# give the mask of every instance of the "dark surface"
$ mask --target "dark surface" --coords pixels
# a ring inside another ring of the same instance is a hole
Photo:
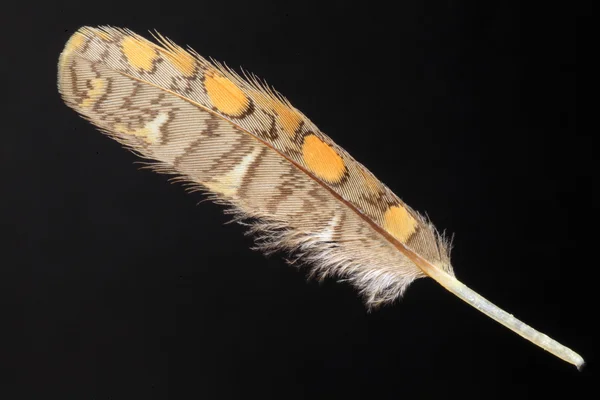
[[[524,398],[577,397],[594,377],[597,339],[595,299],[597,260],[597,155],[591,141],[597,130],[576,129],[576,58],[575,13],[561,6],[524,9],[503,4],[471,5],[415,1],[393,10],[369,1],[357,7],[337,3],[232,2],[142,3],[80,2],[39,5],[24,2],[3,9],[1,29],[3,93],[0,160],[2,164],[0,297],[2,310],[0,365],[2,369],[1,399],[89,399],[384,398]],[[267,80],[410,205],[428,214],[438,227],[454,234],[453,264],[458,278],[519,318],[582,354],[589,366],[582,373],[522,339],[458,300],[431,280],[416,281],[401,301],[369,314],[352,288],[332,281],[306,283],[306,272],[287,267],[280,256],[266,257],[249,249],[252,243],[240,225],[228,225],[220,207],[185,193],[183,187],[134,164],[137,158],[101,134],[62,103],[56,89],[56,62],[66,40],[79,26],[102,24],[127,27],[142,34],[155,28],[176,42],[235,67],[241,66]]]

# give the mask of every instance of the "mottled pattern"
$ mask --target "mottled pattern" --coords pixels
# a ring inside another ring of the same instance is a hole
[[[371,305],[396,298],[413,279],[423,276],[422,272],[376,229],[383,230],[436,266],[451,273],[447,246],[425,219],[407,206],[369,172],[283,99],[255,82],[247,82],[226,68],[216,66],[162,38],[162,47],[154,44],[128,31],[111,28],[83,28],[68,41],[59,61],[59,89],[66,103],[114,138],[143,156],[159,161],[161,169],[182,175],[235,206],[241,215],[258,218],[266,248],[289,248],[297,251],[315,265],[318,275],[342,275],[355,283]]]

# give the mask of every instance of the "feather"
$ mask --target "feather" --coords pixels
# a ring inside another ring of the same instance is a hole
[[[155,161],[154,170],[175,175],[206,192],[211,199],[228,205],[238,220],[249,220],[259,248],[267,252],[282,250],[292,252],[311,267],[311,274],[320,278],[331,276],[352,282],[370,309],[398,299],[414,279],[429,276],[460,298],[527,339],[578,367],[584,364],[579,355],[519,321],[465,286],[455,278],[449,258],[449,243],[426,218],[408,206],[279,94],[252,76],[245,79],[226,67],[210,62],[191,50],[186,50],[156,33],[156,44],[128,30],[109,27],[83,27],[70,38],[60,56],[58,66],[58,89],[67,104],[109,136],[142,157]]]

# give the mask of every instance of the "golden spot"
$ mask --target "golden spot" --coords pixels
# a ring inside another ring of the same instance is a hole
[[[69,55],[73,52],[81,49],[86,41],[86,37],[80,32],[75,32],[69,39],[66,44],[64,49],[60,56],[59,61],[59,67],[61,70],[64,69]]]
[[[139,39],[128,36],[123,39],[121,44],[123,52],[126,56],[127,60],[132,66],[141,70],[150,71],[152,70],[153,62],[157,56],[156,50],[154,46]]]
[[[81,106],[83,108],[89,108],[93,106],[100,98],[104,94],[106,86],[105,80],[101,78],[95,78],[90,80],[90,84],[92,87],[92,89],[88,90],[86,94],[86,98],[82,101]]]
[[[215,72],[207,72],[205,76],[205,88],[212,104],[218,111],[230,116],[240,116],[248,109],[250,102],[248,98],[241,89],[230,80],[223,76]]]
[[[155,144],[160,140],[161,136],[161,132],[160,130],[162,126],[168,119],[168,114],[164,113],[159,113],[154,120],[147,122],[142,128],[134,129],[128,129],[125,124],[115,124],[113,127],[114,130],[121,134],[126,135],[131,135],[143,138],[147,143],[151,144]]]
[[[382,188],[381,189],[381,184],[373,175],[369,173],[365,170],[361,168],[358,168],[359,171],[364,180],[364,186],[369,193],[373,195],[376,195],[380,193]]]
[[[332,183],[339,182],[343,177],[345,170],[345,164],[341,157],[327,144],[313,134],[305,137],[302,149],[302,153],[304,161],[309,170],[318,177]]]
[[[289,106],[279,100],[257,90],[253,95],[259,105],[263,107],[271,109],[276,115],[285,133],[291,136],[293,136],[300,125],[302,118],[298,112]]]
[[[299,126],[302,121],[302,118],[299,113],[292,109],[288,106],[278,101],[274,101],[274,105],[273,109],[277,114],[285,132],[291,136],[294,135]]]
[[[94,33],[104,41],[111,41],[112,38],[110,34],[104,31],[99,29],[96,29],[95,28]]]
[[[183,49],[179,48],[173,48],[168,51],[161,49],[165,56],[176,69],[186,76],[190,77],[194,75],[196,68],[197,61],[192,55]]]
[[[414,233],[418,225],[417,221],[413,218],[403,206],[399,205],[389,207],[384,216],[384,229],[400,242],[405,243]]]
[[[80,32],[76,32],[70,38],[65,46],[64,52],[69,53],[80,49],[83,45],[85,43],[86,37],[82,34]]]

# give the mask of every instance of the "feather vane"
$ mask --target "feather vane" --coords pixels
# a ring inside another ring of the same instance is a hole
[[[58,88],[65,102],[106,134],[141,156],[156,161],[156,171],[174,174],[206,191],[214,200],[228,204],[239,218],[251,218],[259,247],[268,252],[278,250],[293,251],[312,268],[312,273],[322,278],[332,276],[350,281],[360,292],[369,308],[396,300],[416,278],[430,276],[456,295],[504,325],[558,356],[578,366],[584,364],[580,356],[499,309],[455,279],[449,256],[449,243],[426,218],[408,206],[361,164],[335,143],[283,97],[253,77],[243,78],[228,68],[208,61],[191,50],[185,50],[157,33],[156,44],[128,30],[109,27],[83,27],[70,38],[58,60]]]

